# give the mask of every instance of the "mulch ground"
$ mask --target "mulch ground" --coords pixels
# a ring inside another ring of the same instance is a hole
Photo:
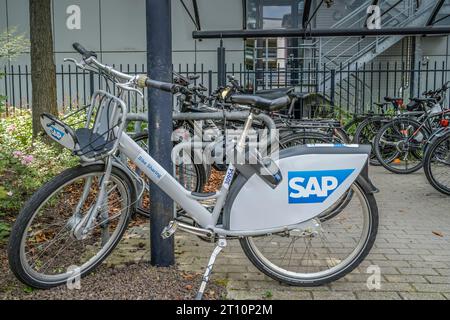
[[[201,282],[201,275],[182,272],[175,267],[167,268],[155,268],[146,263],[133,264],[128,266],[112,268],[102,265],[89,275],[81,279],[81,289],[69,290],[65,285],[48,290],[40,290],[29,288],[18,281],[10,271],[4,246],[0,246],[0,300],[10,300],[14,299],[29,300],[105,300],[117,299],[124,300],[186,300],[193,299]],[[225,294],[224,288],[210,281],[203,299],[222,299]]]
[[[34,300],[50,299],[55,300],[108,300],[112,299],[135,300],[139,299],[154,300],[176,300],[193,299],[200,285],[202,276],[201,274],[186,273],[177,269],[177,267],[165,268],[156,268],[144,262],[119,267],[102,264],[92,273],[81,279],[81,288],[70,290],[65,285],[47,290],[32,289],[19,282],[10,270],[7,258],[6,248],[5,244],[0,244],[0,300],[9,300],[13,299]],[[208,285],[203,299],[223,299],[226,295],[225,288],[211,281]],[[224,173],[213,170],[204,192],[215,191],[220,188]],[[130,223],[129,227],[146,223],[146,219],[137,216]]]

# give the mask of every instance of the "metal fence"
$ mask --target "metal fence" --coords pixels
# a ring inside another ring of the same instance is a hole
[[[294,87],[301,92],[318,93],[326,97],[325,103],[346,112],[359,114],[372,110],[373,103],[383,101],[384,96],[419,97],[423,91],[438,88],[449,79],[449,71],[445,61],[435,63],[417,64],[413,69],[400,62],[376,62],[361,66],[349,65],[340,65],[333,69],[328,69],[323,66],[309,64],[294,68],[276,68],[249,70],[242,64],[232,64],[224,65],[218,72],[206,67],[202,64],[196,65],[175,65],[173,69],[182,75],[200,75],[195,84],[200,83],[207,87],[210,93],[219,86],[227,83],[226,76],[231,74],[251,93],[262,90],[289,87]],[[99,88],[105,89],[114,93],[116,88],[102,77],[95,73],[80,70],[68,65],[59,65],[57,69],[57,88],[58,104],[65,110],[88,104],[92,93]],[[2,70],[3,77],[0,81],[0,95],[6,96],[6,106],[7,112],[18,109],[29,109],[31,105],[31,74],[30,67],[26,65],[12,65]],[[129,93],[126,100],[130,109],[134,111],[142,111],[146,110],[147,98],[142,99],[137,93]],[[132,74],[139,74],[146,73],[145,65],[112,65],[121,71]],[[448,105],[448,96],[446,100]]]

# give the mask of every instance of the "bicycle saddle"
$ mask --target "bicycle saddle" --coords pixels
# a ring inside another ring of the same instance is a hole
[[[270,100],[272,99],[267,99],[254,95],[234,95],[230,97],[231,102],[246,105],[250,105],[256,108],[267,111],[273,111],[281,109],[289,105],[291,100],[288,96],[284,96],[276,99]]]
[[[285,96],[293,92],[295,88],[293,87],[289,87],[285,88],[281,88],[265,90],[261,90],[256,92],[255,95],[267,99],[277,99]]]
[[[384,96],[384,100],[388,102],[390,102],[398,100],[403,100],[403,98],[399,97],[390,97],[386,96],[385,98]]]

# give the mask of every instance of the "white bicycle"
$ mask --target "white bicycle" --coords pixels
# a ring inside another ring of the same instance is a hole
[[[42,126],[50,137],[80,157],[83,165],[66,170],[39,189],[23,207],[12,230],[9,246],[10,267],[18,279],[30,286],[38,288],[49,288],[63,284],[75,274],[69,266],[76,266],[81,276],[85,276],[107,257],[122,237],[144,187],[145,181],[124,163],[123,156],[130,161],[155,184],[171,197],[184,211],[183,217],[174,213],[173,221],[163,231],[161,237],[168,238],[178,229],[218,242],[210,258],[198,295],[201,299],[217,255],[226,245],[228,239],[238,239],[246,256],[259,270],[276,280],[295,286],[317,286],[336,280],[356,268],[369,252],[375,240],[378,224],[378,211],[374,194],[377,190],[370,182],[366,169],[371,146],[359,145],[309,145],[294,147],[280,151],[278,160],[267,157],[259,158],[256,164],[230,163],[220,190],[214,193],[198,193],[187,190],[124,132],[127,109],[121,97],[126,91],[149,87],[175,93],[184,91],[182,86],[150,80],[147,76],[129,76],[99,62],[94,52],[88,51],[78,44],[73,46],[83,57],[80,63],[68,58],[80,68],[94,68],[113,79],[120,92],[116,97],[104,91],[98,91],[93,95],[85,128],[75,130],[61,120],[46,114],[42,114]],[[233,103],[250,106],[251,111],[236,145],[236,154],[246,154],[246,137],[252,126],[253,117],[260,110],[276,110],[290,104],[289,96],[270,101],[250,94],[231,97]],[[329,210],[335,210],[337,203],[342,203],[337,214],[330,215]],[[213,209],[202,204],[206,200],[215,202]],[[353,197],[342,202],[351,188]],[[185,215],[196,223],[185,223]]]

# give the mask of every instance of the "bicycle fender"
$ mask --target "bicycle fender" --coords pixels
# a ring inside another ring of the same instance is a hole
[[[366,192],[372,193],[377,191],[368,177],[367,166],[371,148],[369,145],[314,145],[298,146],[280,151],[280,157],[276,162],[280,169],[284,180],[275,188],[271,188],[256,174],[249,177],[240,174],[230,188],[230,192],[224,210],[224,228],[233,231],[251,231],[286,227],[310,220],[325,211],[338,201],[357,179]]]

